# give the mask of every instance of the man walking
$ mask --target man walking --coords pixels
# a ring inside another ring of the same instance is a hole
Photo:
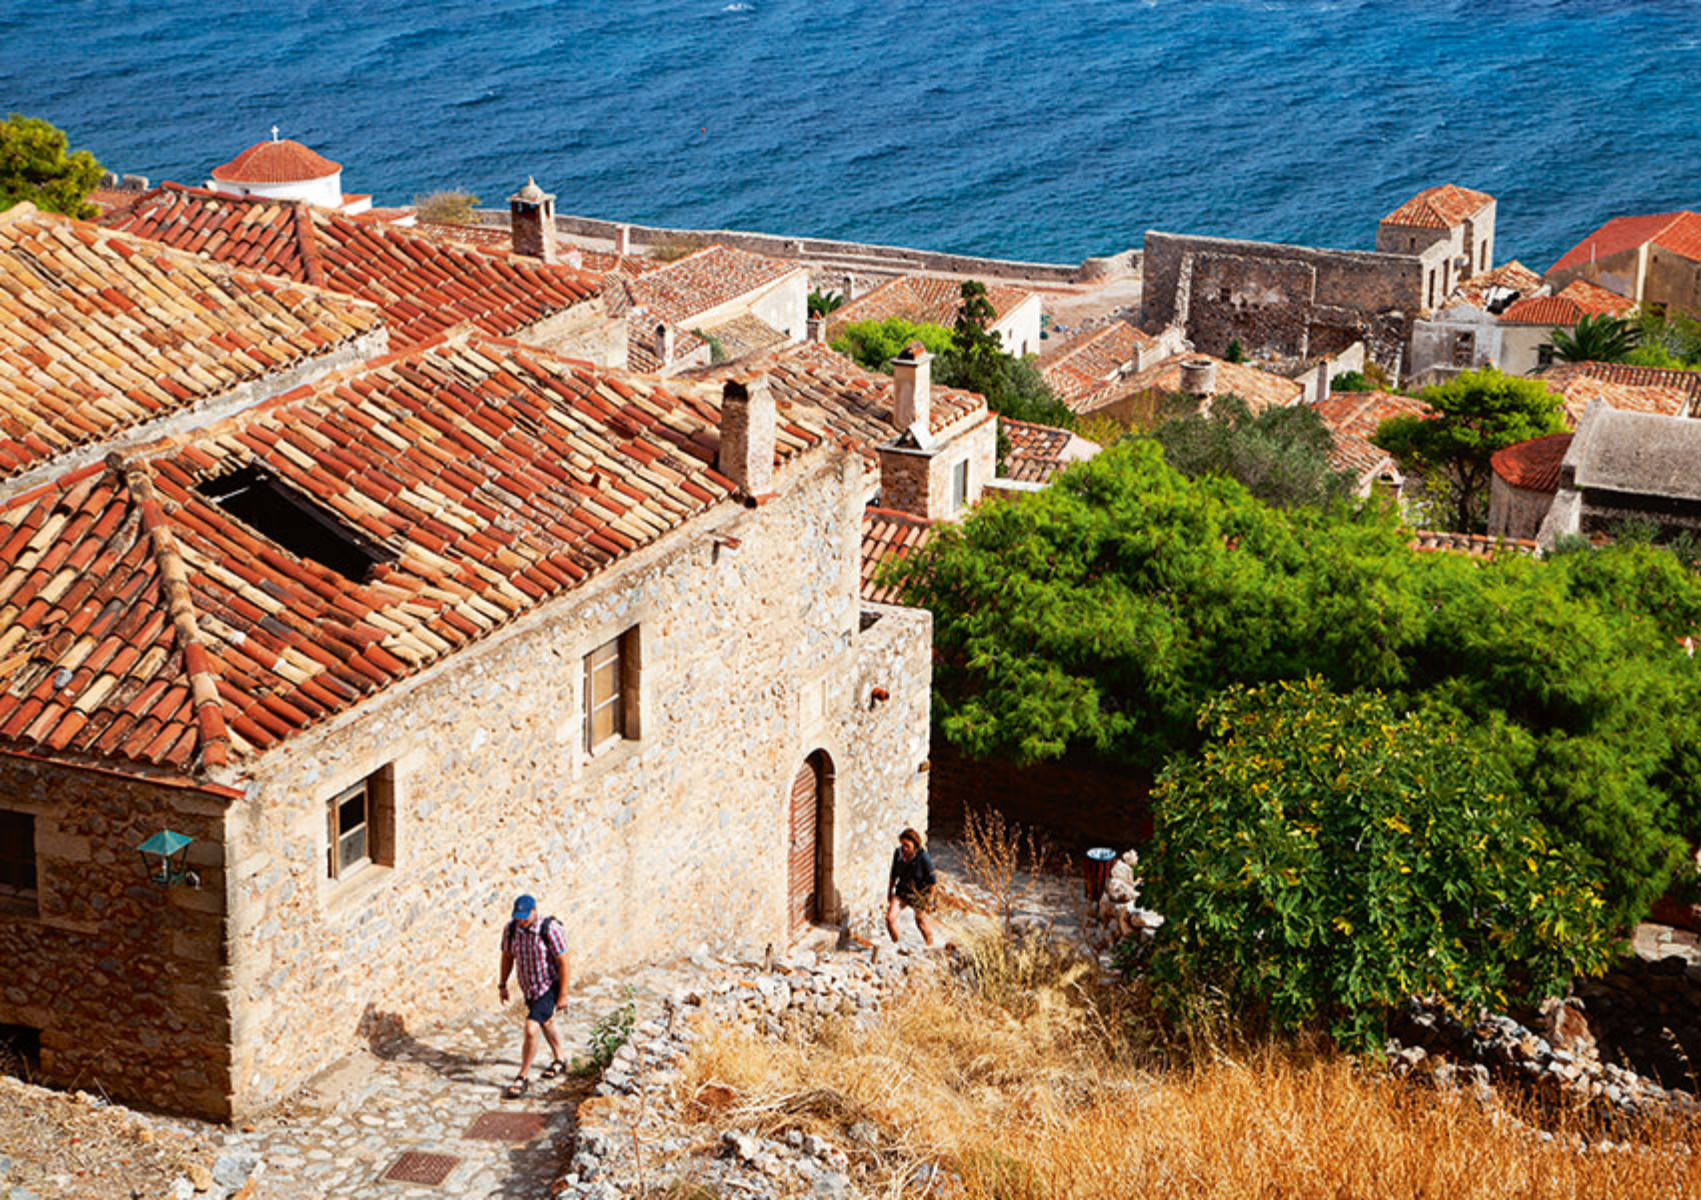
[[[508,982],[511,971],[518,965],[518,984],[528,1007],[519,1073],[503,1092],[511,1100],[525,1095],[529,1088],[529,1070],[535,1054],[540,1031],[549,1044],[553,1062],[541,1073],[544,1079],[555,1079],[568,1070],[553,1022],[557,1007],[564,1003],[569,977],[565,938],[559,922],[552,917],[540,918],[533,895],[518,896],[502,938],[499,996],[504,1004],[509,998]]]

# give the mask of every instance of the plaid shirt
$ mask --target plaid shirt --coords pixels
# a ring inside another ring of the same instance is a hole
[[[550,921],[547,941],[541,933],[544,921],[540,920],[534,928],[511,920],[505,929],[502,946],[504,953],[514,954],[517,982],[527,1001],[535,1000],[558,985],[560,977],[555,958],[566,953],[566,938],[558,921]]]

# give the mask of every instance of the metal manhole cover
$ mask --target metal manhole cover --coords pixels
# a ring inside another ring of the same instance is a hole
[[[455,1156],[414,1151],[403,1152],[381,1177],[382,1181],[437,1186],[443,1184],[461,1160]]]
[[[547,1121],[546,1114],[535,1112],[489,1111],[477,1117],[464,1135],[468,1140],[483,1140],[525,1142],[531,1141],[544,1131]]]

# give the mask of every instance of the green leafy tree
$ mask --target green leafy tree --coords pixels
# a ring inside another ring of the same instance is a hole
[[[952,345],[952,332],[939,325],[917,323],[894,317],[878,321],[855,322],[844,326],[832,342],[832,348],[870,370],[890,373],[892,359],[896,357],[912,342],[919,341],[935,356],[947,355]]]
[[[1198,710],[1227,688],[1317,675],[1337,692],[1380,689],[1402,706],[1448,713],[1469,726],[1498,731],[1491,750],[1550,833],[1600,886],[1614,922],[1634,921],[1683,868],[1685,848],[1701,831],[1701,660],[1684,656],[1675,641],[1701,627],[1701,582],[1669,551],[1642,545],[1611,546],[1543,561],[1508,554],[1487,563],[1459,555],[1417,553],[1385,506],[1276,509],[1255,501],[1239,483],[1212,473],[1189,479],[1167,464],[1156,440],[1123,440],[1020,501],[983,506],[891,570],[907,599],[934,612],[935,716],[940,734],[970,756],[1026,764],[1078,753],[1145,770],[1199,747]]]
[[[1420,393],[1432,411],[1426,414],[1404,414],[1383,421],[1371,441],[1394,456],[1408,472],[1444,477],[1453,500],[1453,529],[1469,532],[1476,526],[1485,505],[1492,455],[1501,448],[1564,429],[1560,401],[1541,381],[1504,375],[1491,367],[1464,373]]]
[[[1381,693],[1333,694],[1317,679],[1228,691],[1206,705],[1199,719],[1207,740],[1200,757],[1172,762],[1154,795],[1155,838],[1147,863],[1146,892],[1168,919],[1158,934],[1153,970],[1172,1000],[1197,994],[1200,982],[1214,984],[1234,1001],[1266,1012],[1278,1029],[1323,1026],[1351,1050],[1375,1050],[1385,1042],[1385,1015],[1413,995],[1439,995],[1468,1011],[1559,994],[1575,974],[1604,971],[1615,949],[1600,897],[1578,866],[1552,840],[1517,795],[1516,780],[1466,725],[1440,714],[1402,712]]]
[[[1244,363],[1246,358],[1244,347],[1240,338],[1236,337],[1230,340],[1225,350],[1224,360],[1231,363]]]
[[[993,411],[1013,419],[1070,428],[1075,424],[1075,414],[1057,398],[1031,359],[1006,354],[999,336],[990,329],[997,317],[983,282],[966,280],[961,289],[962,297],[954,325],[950,347],[936,370],[941,383],[982,394]]]
[[[1567,362],[1582,362],[1591,361],[1613,363],[1626,361],[1639,344],[1640,340],[1636,327],[1626,319],[1602,313],[1582,316],[1571,331],[1556,327],[1550,331],[1550,339],[1557,357]]]
[[[1359,371],[1347,371],[1332,377],[1330,391],[1351,392],[1360,392],[1372,390],[1370,383],[1365,374]]]
[[[1163,446],[1167,461],[1187,476],[1222,475],[1239,481],[1256,498],[1283,509],[1303,505],[1322,507],[1352,494],[1355,478],[1330,466],[1333,436],[1316,411],[1305,405],[1270,408],[1254,415],[1241,397],[1224,394],[1213,399],[1208,416],[1194,397],[1176,397],[1169,403],[1171,414],[1149,434]]]
[[[65,133],[45,120],[12,113],[0,125],[0,211],[26,201],[41,209],[89,219],[98,214],[96,208],[86,198],[99,183],[104,169],[87,149],[68,154],[68,139]]]
[[[1643,308],[1636,314],[1636,331],[1639,344],[1624,361],[1637,365],[1681,369],[1701,369],[1701,323],[1686,313]]]

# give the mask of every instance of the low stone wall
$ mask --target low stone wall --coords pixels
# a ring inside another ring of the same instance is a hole
[[[1101,278],[1120,270],[1137,269],[1137,252],[1126,251],[1116,256],[1088,259],[1084,264],[1063,264],[1020,261],[811,237],[794,237],[740,230],[667,228],[572,215],[556,215],[556,229],[563,234],[613,243],[624,229],[634,251],[656,245],[689,240],[718,243],[777,258],[859,260],[860,269],[901,273],[922,271],[1031,282],[1070,283],[1087,278]],[[482,225],[504,228],[509,224],[508,212],[479,209],[478,218]]]

